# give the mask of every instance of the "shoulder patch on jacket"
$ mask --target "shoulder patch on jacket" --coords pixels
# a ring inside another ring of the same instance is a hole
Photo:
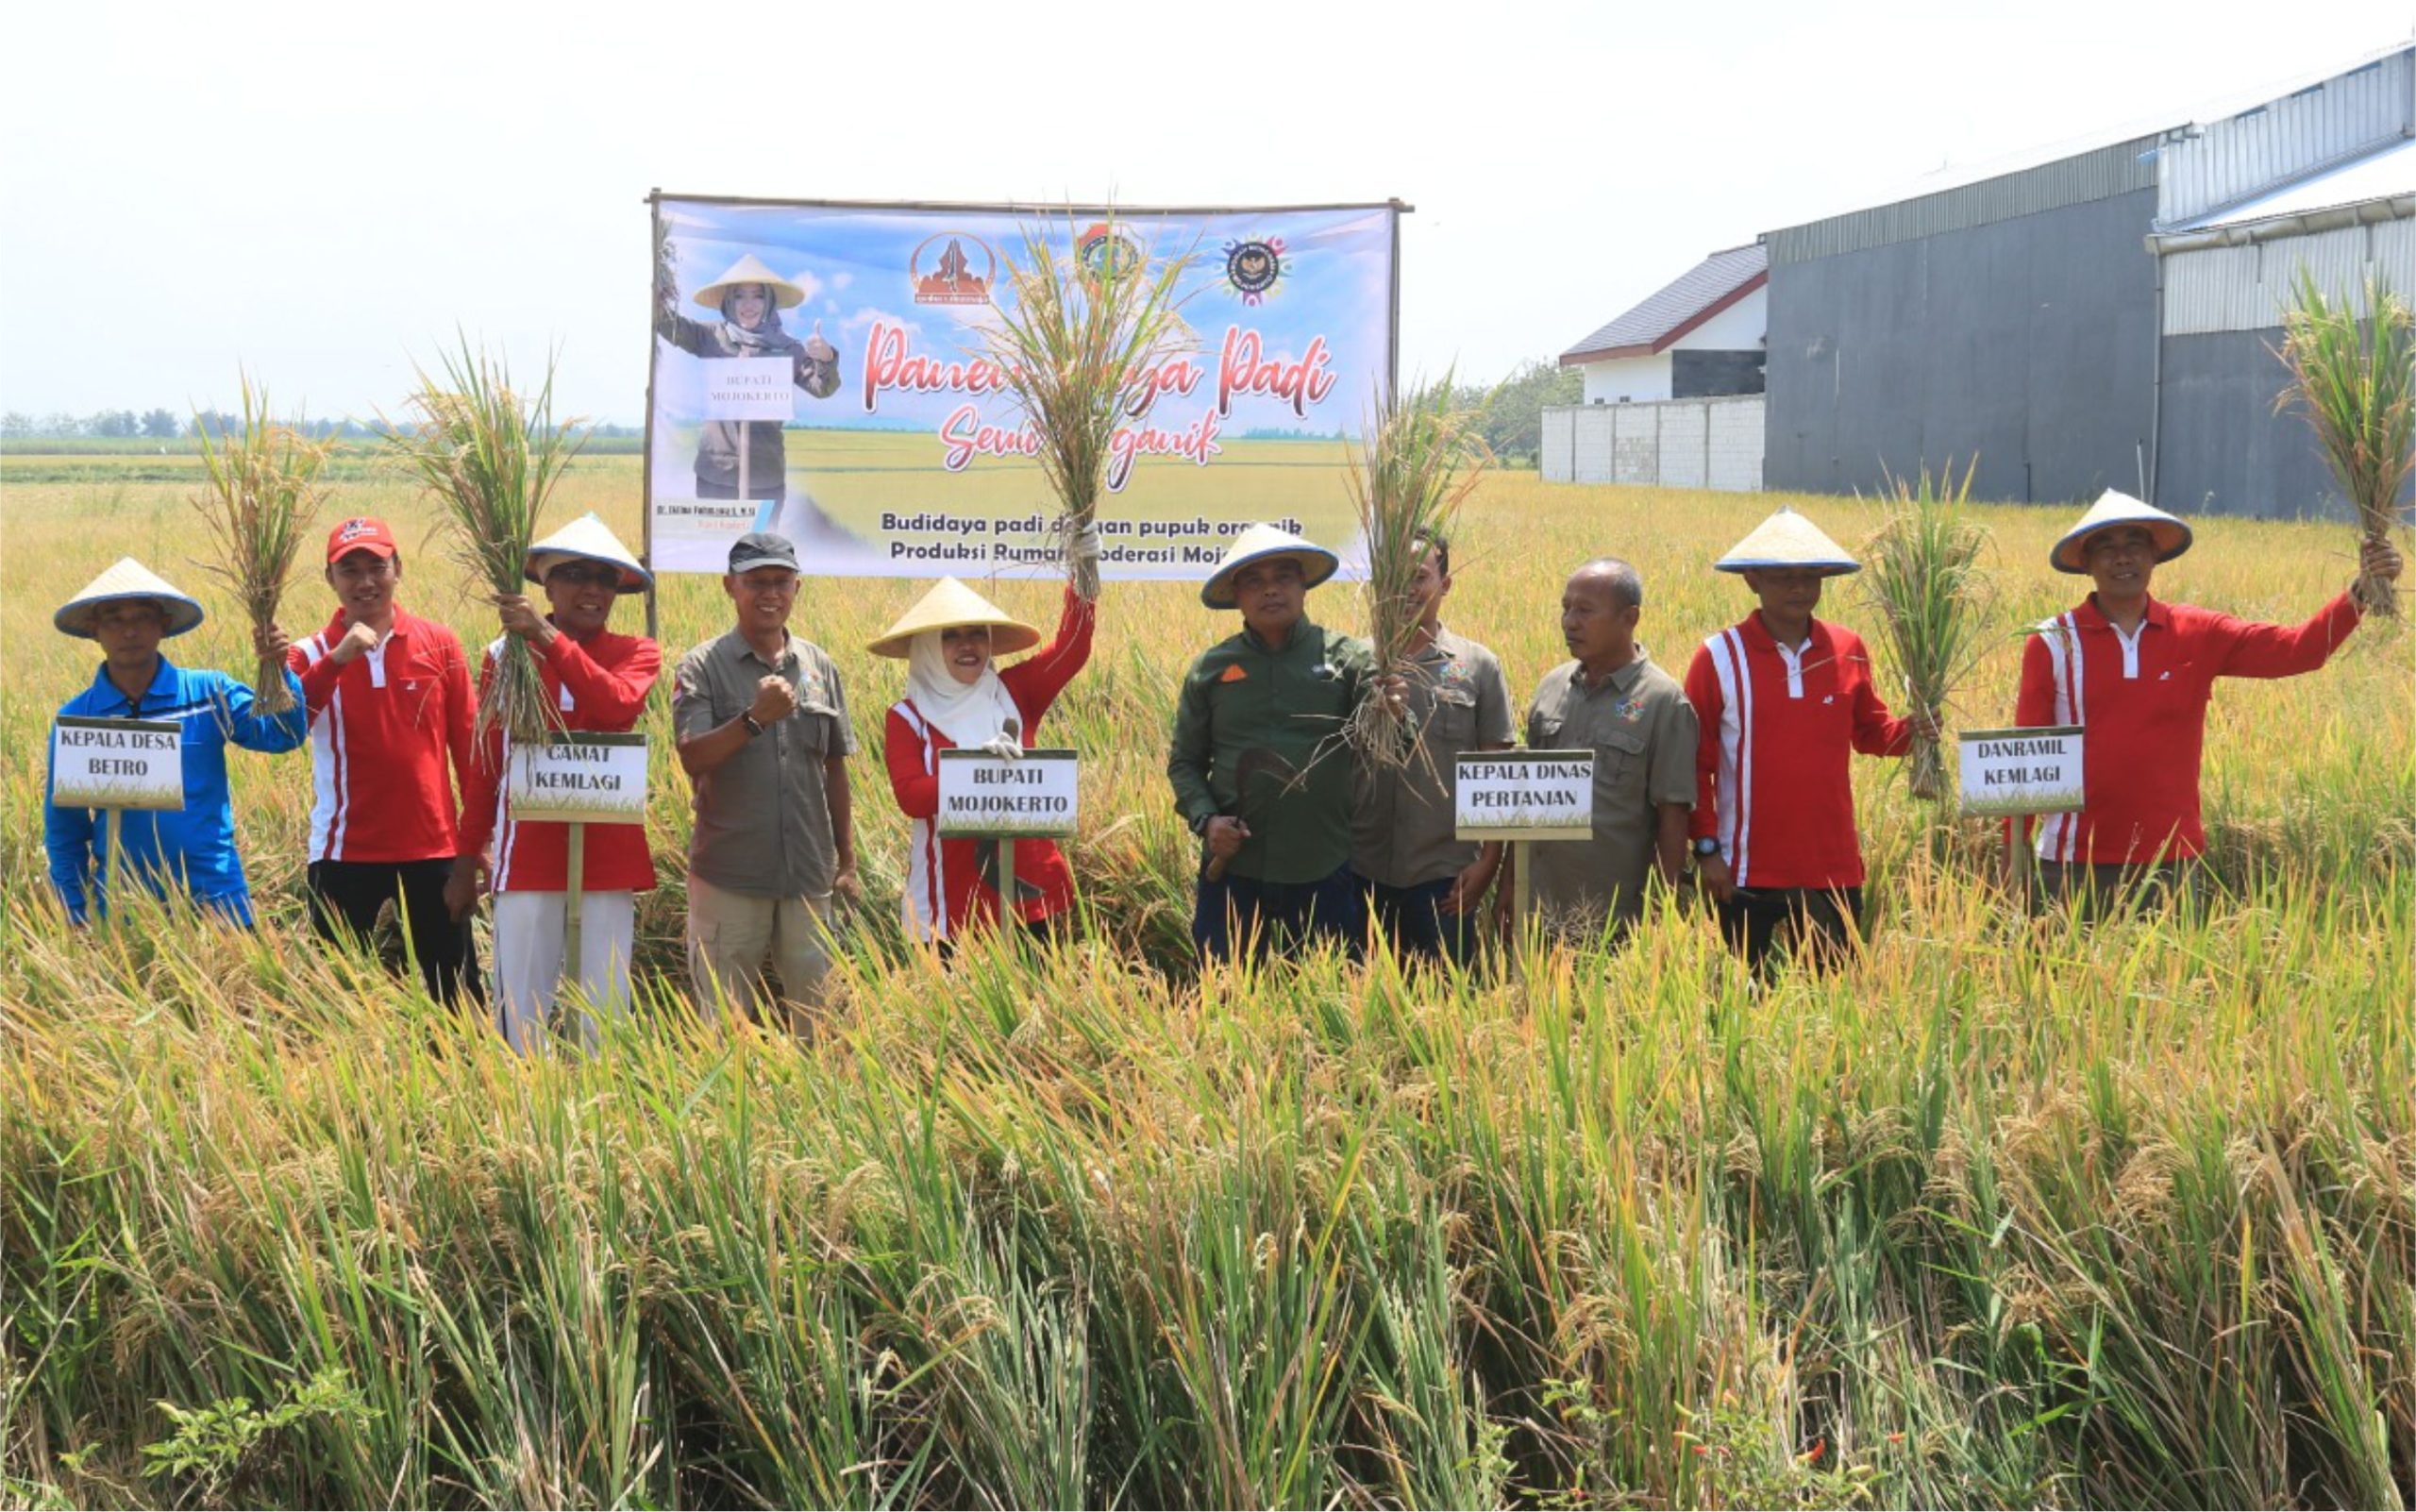
[[[1227,683],[1245,680],[1249,675],[1245,667],[1239,662],[1228,664],[1216,680],[1219,682]]]

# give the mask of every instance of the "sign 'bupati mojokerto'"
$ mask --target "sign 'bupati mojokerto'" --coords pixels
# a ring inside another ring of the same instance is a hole
[[[1128,394],[1099,512],[1103,578],[1201,579],[1242,528],[1272,520],[1354,558],[1356,520],[1346,486],[1346,443],[1392,375],[1398,204],[1210,212],[1005,207],[925,208],[658,197],[647,480],[648,559],[657,570],[720,573],[738,535],[767,529],[794,539],[809,574],[876,576],[1053,576],[1063,570],[1057,503],[1034,460],[1039,441],[982,338],[1034,233],[1082,267],[1188,258],[1177,293],[1189,338]],[[763,391],[767,372],[791,406],[784,420]]]
[[[644,823],[646,803],[647,741],[643,734],[566,732],[544,744],[509,743],[506,776],[512,817],[525,821],[600,823]]]
[[[941,837],[1063,838],[1074,835],[1079,815],[1078,760],[1073,749],[1030,749],[1017,758],[999,758],[978,748],[949,748],[939,752],[937,832]]]
[[[1959,731],[1957,735],[1961,805],[1964,813],[1984,815],[2004,815],[2076,811],[2084,806],[2082,727],[2067,726]]]
[[[1462,841],[1580,840],[1592,838],[1594,750],[1517,750],[1466,753],[1458,757],[1454,776],[1456,835]]]
[[[185,801],[180,724],[173,721],[61,716],[53,725],[52,801],[61,807],[168,811],[183,809]]]

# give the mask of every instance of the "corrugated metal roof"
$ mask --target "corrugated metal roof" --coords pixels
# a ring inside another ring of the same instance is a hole
[[[1560,361],[1565,365],[1584,360],[1651,353],[1767,273],[1766,248],[1757,244],[1714,252],[1690,270],[1564,351]]]
[[[2305,214],[2317,210],[2416,193],[2416,139],[2401,139],[2390,146],[2226,210],[2172,228],[2176,231],[2198,230]]]
[[[2158,228],[2182,227],[2233,217],[2230,208],[2269,194],[2275,187],[2336,164],[2351,161],[2416,133],[2416,49],[2402,43],[2399,50],[2222,119],[2208,118],[2179,132],[2162,147]]]
[[[2155,187],[2154,138],[2139,138],[2034,168],[1934,193],[1764,234],[1772,263],[1787,264],[1959,230]]]

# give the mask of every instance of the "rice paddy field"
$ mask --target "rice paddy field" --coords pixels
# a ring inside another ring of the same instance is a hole
[[[696,1023],[678,958],[687,785],[661,757],[647,822],[663,883],[641,906],[642,1011],[594,1055],[520,1060],[361,958],[319,948],[303,922],[307,754],[233,760],[236,811],[263,924],[257,935],[156,907],[85,934],[49,904],[41,840],[45,723],[97,661],[48,625],[55,605],[120,553],[132,553],[219,611],[169,653],[191,664],[246,668],[245,632],[203,575],[190,458],[12,455],[0,461],[0,1505],[2407,1506],[2416,1496],[2416,713],[2408,630],[2370,625],[2318,675],[2218,692],[2205,782],[2216,888],[2173,912],[2089,925],[2013,908],[1989,882],[1993,832],[1913,802],[1888,763],[1856,762],[1873,942],[1851,966],[1750,987],[1698,907],[1668,897],[1622,950],[1527,945],[1510,971],[1455,976],[1320,957],[1200,974],[1184,937],[1194,851],[1166,792],[1162,749],[1180,668],[1231,627],[1181,584],[1109,585],[1098,654],[1048,727],[1086,757],[1081,931],[1065,946],[972,948],[951,968],[902,947],[893,919],[904,832],[871,753],[899,673],[861,647],[927,584],[888,579],[809,582],[795,627],[837,657],[865,754],[855,767],[867,893],[820,1030],[807,1042]],[[1603,551],[1641,568],[1646,646],[1669,668],[1749,604],[1708,563],[1777,502],[1771,497],[1551,486],[1514,473],[1488,480],[1463,521],[1448,622],[1498,650],[1521,698],[1557,660],[1560,575]],[[2158,591],[2255,618],[2304,619],[2353,574],[2348,528],[2210,521]],[[1983,509],[2005,623],[1952,718],[1996,725],[2010,715],[2020,626],[2081,596],[2043,558],[2071,512]],[[432,546],[409,554],[404,601],[482,643],[495,623]],[[638,538],[638,458],[577,463],[551,517],[591,509]],[[332,511],[387,513],[414,543],[436,516],[399,484],[345,461]],[[715,580],[668,581],[661,634],[672,655],[725,626]],[[1879,524],[1873,505],[1798,501],[1849,544]],[[290,599],[289,629],[315,628],[332,601],[312,577]],[[1821,611],[1878,637],[1850,579]],[[1052,617],[1053,588],[1000,583],[1009,608]],[[1311,612],[1355,629],[1356,599],[1329,587]]]

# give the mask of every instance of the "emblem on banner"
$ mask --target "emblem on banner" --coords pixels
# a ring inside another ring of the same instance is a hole
[[[1227,284],[1245,305],[1255,307],[1276,293],[1279,282],[1290,270],[1290,259],[1284,255],[1284,242],[1280,238],[1237,240],[1224,244]]]
[[[996,274],[996,256],[988,244],[965,232],[950,230],[937,233],[919,244],[910,258],[909,273],[914,303],[925,305],[975,305],[990,303],[990,289]],[[935,244],[946,243],[928,274],[924,270],[924,258]],[[982,273],[976,275],[965,246],[968,243],[982,259]]]
[[[1113,227],[1105,223],[1096,223],[1082,232],[1076,243],[1076,257],[1086,277],[1096,280],[1104,273],[1111,277],[1119,277],[1138,270],[1144,264],[1144,255],[1138,244],[1122,227]]]

